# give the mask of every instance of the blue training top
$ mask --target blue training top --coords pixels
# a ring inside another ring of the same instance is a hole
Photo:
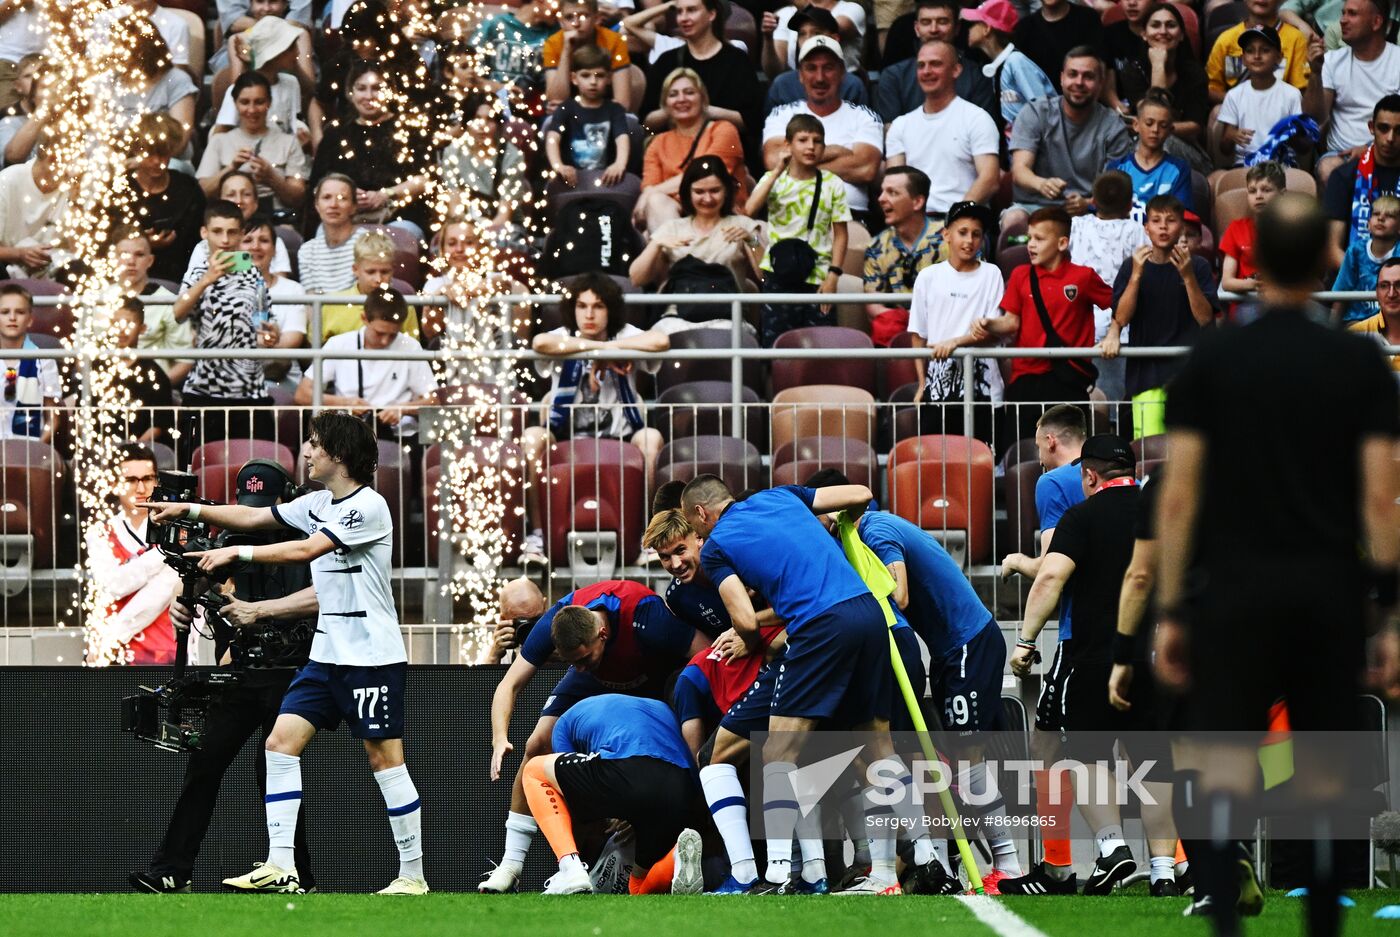
[[[765,597],[791,636],[810,620],[830,610],[836,604],[870,592],[847,560],[841,548],[811,510],[816,490],[798,486],[782,486],[755,493],[743,501],[728,505],[702,547],[701,564],[716,589],[730,576],[738,575],[743,583]]]
[[[665,603],[674,615],[692,627],[713,639],[733,626],[726,607],[716,588],[698,576],[695,580],[687,583],[673,578],[665,593]]]
[[[1041,531],[1055,528],[1066,511],[1085,500],[1082,487],[1080,467],[1068,463],[1042,475],[1037,481],[1035,492],[1037,513]],[[1071,600],[1067,590],[1061,600],[1058,636],[1061,641],[1072,638]]]
[[[671,709],[662,701],[617,694],[606,694],[580,700],[558,719],[552,732],[552,745],[555,752],[595,753],[603,759],[620,759],[643,756],[665,761],[682,768],[693,769],[694,764]]]
[[[904,615],[935,656],[946,656],[969,641],[993,618],[955,561],[932,535],[904,518],[884,511],[867,511],[860,520],[859,531],[863,540],[886,566],[899,561],[906,565],[910,601]]]

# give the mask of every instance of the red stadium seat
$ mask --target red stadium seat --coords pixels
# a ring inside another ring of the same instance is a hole
[[[274,441],[255,439],[232,439],[202,444],[191,454],[190,471],[197,473],[204,466],[232,465],[236,469],[248,461],[255,458],[268,459],[279,463],[290,472],[294,471],[297,461],[290,447]]]
[[[38,439],[0,439],[0,505],[12,505],[22,508],[22,512],[3,508],[11,516],[4,523],[5,533],[20,533],[23,525],[33,537],[30,567],[38,569],[55,569],[55,528],[59,523],[56,497],[63,481],[64,465],[56,450]]]
[[[700,381],[729,381],[731,376],[731,361],[718,359],[702,360],[677,359],[663,362],[655,377],[658,393],[678,384]],[[733,349],[731,329],[701,328],[676,333],[670,336],[671,350],[698,349]],[[760,361],[749,359],[742,366],[742,383],[762,395],[765,387]],[[746,330],[741,330],[740,348],[758,348],[757,340]]]
[[[772,385],[774,393],[793,387],[821,384],[841,385],[861,388],[875,394],[877,390],[875,376],[875,360],[867,358],[821,359],[779,359],[772,362]],[[826,348],[868,349],[873,347],[870,337],[864,333],[853,329],[836,326],[818,326],[791,330],[780,334],[774,343],[774,349],[791,348],[811,349]]]
[[[307,435],[303,418],[309,416],[309,409],[297,405],[293,394],[280,386],[273,386],[269,392],[275,406],[275,442],[298,454]]]
[[[723,381],[696,381],[669,387],[659,395],[655,403],[648,408],[654,425],[666,440],[674,440],[689,436],[734,435],[734,422],[731,396],[731,384]],[[751,388],[741,386],[743,436],[761,449],[767,444],[767,406],[761,404],[758,394]]]
[[[231,503],[236,500],[237,486],[236,481],[242,462],[234,464],[224,463],[211,463],[201,465],[192,469],[198,480],[198,496],[219,503]]]
[[[629,443],[610,439],[578,439],[558,444],[549,450],[546,497],[550,558],[555,565],[607,579],[618,565],[627,565],[638,557],[645,518],[646,482],[644,460],[640,450]]]
[[[773,485],[802,484],[816,471],[826,468],[838,469],[855,484],[863,484],[875,491],[878,487],[878,469],[876,453],[868,443],[845,437],[818,436],[796,439],[785,445],[773,455]]]
[[[887,485],[891,511],[932,532],[943,541],[955,557],[965,556],[966,562],[974,565],[986,563],[991,556],[993,509],[993,457],[990,448],[979,440],[961,436],[921,436],[899,441],[889,455],[887,466]]]
[[[881,399],[889,400],[895,390],[907,384],[917,383],[919,377],[914,358],[902,358],[900,359],[887,359],[880,362],[881,370],[881,382],[880,391]],[[911,332],[905,332],[895,336],[889,346],[893,348],[909,348],[913,346],[912,340],[916,335]]]
[[[664,446],[658,456],[656,486],[672,480],[689,481],[701,474],[715,474],[722,478],[734,493],[748,489],[768,487],[768,480],[758,448],[745,440],[730,436],[691,436],[676,440]]]
[[[774,395],[771,416],[772,433],[771,444],[774,451],[799,438],[823,436],[843,436],[871,444],[874,438],[875,410],[873,397],[869,391],[855,387],[832,385],[810,385],[782,390]]]

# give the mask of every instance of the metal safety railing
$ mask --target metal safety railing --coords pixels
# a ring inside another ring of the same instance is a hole
[[[502,474],[496,488],[509,509],[500,533],[502,575],[531,574],[552,597],[596,579],[627,576],[663,589],[670,577],[640,547],[652,493],[662,482],[712,471],[738,490],[804,481],[818,467],[834,467],[872,488],[881,506],[912,518],[946,545],[1000,620],[1018,619],[1029,583],[1000,577],[1000,561],[1007,553],[1035,553],[1034,482],[1041,470],[1020,429],[1048,404],[998,404],[972,398],[969,376],[975,359],[1081,357],[1098,354],[1092,349],[961,348],[965,394],[960,400],[915,406],[909,399],[910,359],[929,352],[911,348],[674,348],[667,353],[587,352],[576,357],[657,362],[657,388],[685,383],[688,367],[711,364],[711,375],[727,374],[728,392],[647,406],[647,428],[657,434],[645,450],[623,442],[542,444],[546,412],[523,396],[529,377],[518,373],[518,385],[499,387],[482,439],[438,436],[462,403],[444,393],[442,405],[422,414],[419,440],[383,440],[378,484],[395,518],[394,585],[413,660],[439,663],[459,660],[456,644],[470,611],[445,599],[441,588],[463,563],[439,521],[444,506],[460,499],[443,481],[453,460],[481,453],[488,439],[516,469]],[[2,663],[75,662],[73,635],[55,637],[58,624],[80,624],[73,605],[84,575],[83,523],[62,449],[14,438],[0,443],[0,603]],[[220,408],[200,411],[205,421],[270,425],[273,430],[247,434],[300,476],[299,454],[305,423],[312,407]],[[804,359],[869,365],[855,387],[838,383],[828,396],[768,394],[770,379],[756,364]],[[143,349],[133,357],[297,359],[382,358],[442,361],[455,352],[331,352],[315,349]],[[153,441],[163,467],[187,467],[194,453],[181,450],[180,424],[193,416],[189,408],[154,409],[132,408],[129,417],[163,429]],[[742,311],[745,303],[813,299],[801,296],[693,297],[729,305],[734,346],[743,343]],[[1086,402],[1097,430],[1132,425],[1126,403],[1095,399]],[[207,497],[228,499],[233,467],[206,460],[200,477]],[[525,349],[473,349],[469,353],[525,361],[552,360]],[[1143,465],[1149,471],[1163,456],[1160,438],[1138,442]],[[1125,357],[1180,356],[1186,348],[1125,349]],[[74,350],[16,350],[15,357],[73,358]],[[536,528],[543,534],[540,556],[523,550]],[[829,297],[838,303],[873,297],[850,293]],[[506,297],[501,301],[542,303],[544,297]],[[64,406],[60,415],[69,422],[81,406]],[[345,297],[305,297],[339,304]]]

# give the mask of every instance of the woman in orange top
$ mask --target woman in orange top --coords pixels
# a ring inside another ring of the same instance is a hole
[[[654,231],[661,225],[680,216],[679,195],[681,176],[688,164],[701,155],[719,156],[739,186],[735,204],[743,205],[748,190],[743,148],[738,131],[730,121],[710,118],[710,103],[703,81],[693,69],[679,67],[668,75],[662,85],[661,100],[673,129],[655,136],[646,150],[642,182],[643,192],[634,212],[634,221],[640,229]]]

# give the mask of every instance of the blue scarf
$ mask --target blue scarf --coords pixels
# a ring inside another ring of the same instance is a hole
[[[584,377],[587,369],[593,362],[581,359],[570,359],[562,362],[558,387],[551,403],[550,428],[557,435],[571,427],[570,410],[576,397],[579,384]],[[604,368],[599,374],[600,385],[605,385],[610,381],[615,382],[618,398],[622,403],[624,415],[630,427],[629,435],[643,429],[644,419],[626,376]],[[603,427],[601,418],[597,430],[600,435],[610,435],[611,413],[607,415],[608,425]]]
[[[19,361],[15,391],[15,407],[12,419],[12,431],[17,436],[38,438],[42,436],[43,428],[42,406],[43,400],[38,375],[39,359],[27,358]],[[30,338],[26,337],[22,347],[26,349],[33,349],[38,347]]]
[[[1286,166],[1297,167],[1297,156],[1294,150],[1294,138],[1305,138],[1316,144],[1320,138],[1320,128],[1314,119],[1304,114],[1300,114],[1283,118],[1273,125],[1263,143],[1246,159],[1245,164],[1251,166],[1267,161],[1275,161]]]
[[[1368,146],[1358,162],[1351,205],[1351,218],[1352,228],[1350,240],[1354,243],[1369,244],[1370,239],[1369,222],[1372,204],[1376,198],[1375,165],[1374,144]]]

